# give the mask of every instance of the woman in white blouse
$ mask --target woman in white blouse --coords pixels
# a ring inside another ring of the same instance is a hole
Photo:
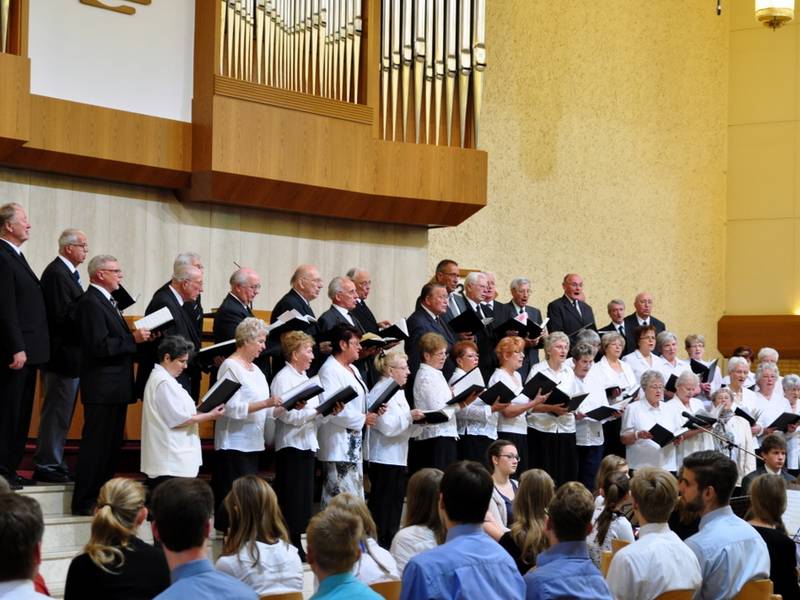
[[[671,442],[662,447],[654,441],[650,430],[657,424],[665,428],[674,434],[680,430],[683,422],[678,412],[664,403],[664,378],[660,371],[648,370],[643,374],[640,383],[645,398],[631,402],[627,407],[622,419],[621,440],[626,446],[626,460],[630,468],[635,471],[644,467],[656,467],[675,473],[677,469],[675,444]]]
[[[519,473],[525,472],[529,467],[526,413],[546,400],[547,395],[538,394],[533,400],[521,393],[523,385],[519,370],[524,360],[524,340],[517,336],[507,336],[500,340],[495,348],[495,352],[500,366],[495,371],[488,382],[489,387],[501,381],[516,394],[510,404],[497,406],[500,411],[499,419],[497,423],[497,436],[509,441],[515,445],[519,456],[519,461],[517,469]],[[465,412],[469,412],[473,407],[469,407]]]
[[[224,416],[220,418],[215,427],[215,465],[212,482],[218,507],[214,526],[221,531],[227,530],[228,517],[221,502],[230,490],[234,480],[242,476],[257,473],[260,454],[264,449],[265,423],[273,408],[280,404],[280,398],[270,396],[269,386],[263,373],[253,362],[265,348],[267,327],[262,320],[251,317],[243,320],[235,330],[236,351],[223,362],[218,371],[218,380],[229,379],[242,385],[226,404]]]
[[[321,506],[325,507],[332,498],[343,491],[364,498],[362,462],[362,430],[364,425],[373,426],[378,415],[371,413],[365,415],[367,388],[358,370],[353,364],[359,357],[361,347],[359,333],[352,325],[338,324],[327,333],[331,341],[332,354],[321,367],[319,375],[326,399],[348,385],[355,391],[357,397],[345,404],[341,412],[324,418],[318,430],[318,460],[322,462],[323,482]]]
[[[786,468],[789,473],[796,477],[800,471],[800,433],[797,434],[798,424],[789,425],[786,435],[787,449],[786,463]],[[783,377],[782,384],[784,395],[790,407],[790,412],[796,414],[800,414],[800,384],[800,377],[795,374],[790,374]]]
[[[303,568],[297,548],[289,543],[288,535],[275,493],[266,481],[255,475],[249,475],[236,480],[224,502],[230,521],[229,532],[224,541],[222,552],[215,568],[247,584],[260,596],[303,591]]]
[[[657,335],[655,351],[659,354],[662,360],[662,373],[665,377],[665,381],[668,381],[673,374],[677,378],[683,372],[690,369],[689,361],[677,358],[678,346],[678,339],[676,335],[669,331],[663,331]],[[665,390],[665,398],[670,399],[674,396],[673,392]]]
[[[207,413],[197,413],[194,401],[186,390],[175,379],[186,369],[193,344],[181,336],[166,336],[159,344],[157,354],[158,360],[149,377],[144,391],[142,417],[141,459],[140,470],[148,476],[145,482],[151,493],[159,483],[171,477],[196,477],[202,463],[201,446],[197,423],[219,419],[226,409],[222,405]]]
[[[692,359],[701,363],[706,366],[710,366],[713,361],[708,361],[704,360],[705,344],[705,337],[699,334],[690,334],[685,339],[685,348],[690,360]],[[711,396],[715,391],[721,387],[722,383],[721,373],[718,364],[714,372],[709,379],[709,382],[700,384],[701,393],[697,395],[704,403],[708,409],[711,405]]]
[[[758,437],[759,444],[764,437],[776,431],[769,427],[780,415],[790,411],[789,401],[784,397],[783,389],[779,383],[779,375],[777,366],[770,362],[761,362],[757,368],[755,377],[758,387],[755,393],[755,410],[758,414],[757,423],[760,430],[754,432]]]
[[[643,373],[648,370],[657,370],[663,372],[664,368],[662,359],[654,353],[656,342],[656,329],[654,325],[637,326],[633,332],[638,348],[631,353],[626,355],[623,359],[631,368],[637,380],[640,380]]]
[[[422,410],[410,409],[402,388],[406,385],[410,371],[407,362],[407,356],[400,352],[380,353],[373,362],[381,378],[373,389],[376,397],[393,381],[400,387],[385,405],[384,413],[379,413],[376,421],[369,434],[369,476],[371,488],[368,505],[377,526],[379,544],[388,548],[399,527],[405,492],[409,438],[420,430],[420,426],[414,425],[413,421],[423,418]],[[372,402],[373,391],[368,402]]]
[[[443,473],[438,469],[424,468],[413,475],[409,480],[406,492],[406,507],[402,525],[392,541],[390,552],[396,561],[398,572],[402,574],[404,567],[413,556],[442,544],[446,538],[446,530],[439,513],[439,488]]]
[[[667,406],[671,407],[676,411],[681,422],[685,424],[686,418],[681,415],[685,412],[694,415],[699,413],[708,415],[700,398],[693,397],[694,392],[699,389],[699,377],[690,371],[685,371],[677,377],[675,397],[667,402]],[[676,461],[679,469],[683,462],[683,458],[697,451],[708,450],[715,450],[712,436],[699,429],[691,429],[680,436],[681,440],[676,449]]]
[[[565,404],[555,405],[543,403],[530,410],[527,417],[530,467],[547,470],[557,485],[577,479],[577,457],[574,414],[569,412]],[[574,385],[574,372],[566,363],[570,346],[568,336],[562,332],[553,332],[546,337],[544,342],[545,360],[533,366],[528,377],[528,381],[538,373],[542,373],[557,384],[559,389],[570,396]]]
[[[627,394],[633,393],[640,383],[630,366],[625,362],[621,358],[625,345],[625,338],[617,332],[611,332],[603,335],[601,342],[603,356],[596,366],[597,375],[604,389],[619,388],[619,394],[610,399],[615,400]],[[603,432],[605,443],[604,454],[615,454],[623,457],[626,449],[620,440],[620,432],[621,420],[617,418],[606,421],[603,425]]]
[[[317,407],[320,400],[315,396],[303,403],[298,403],[290,410],[281,412],[276,419],[275,442],[275,490],[289,530],[290,540],[304,558],[301,542],[301,535],[306,529],[312,515],[313,505],[315,457],[318,447],[316,426],[318,421]],[[285,333],[281,338],[281,345],[286,364],[275,376],[272,382],[272,393],[280,397],[308,381],[306,372],[314,358],[313,348],[314,340],[308,334],[298,331]]]

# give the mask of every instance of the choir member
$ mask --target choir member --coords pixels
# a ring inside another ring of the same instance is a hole
[[[629,364],[621,359],[625,346],[625,338],[617,332],[605,333],[601,341],[602,357],[597,364],[597,372],[602,385],[606,390],[619,388],[619,392],[610,396],[610,400],[618,400],[623,396],[634,392],[638,385],[638,380]],[[620,419],[613,419],[603,423],[604,445],[604,455],[615,454],[620,456],[626,453],[619,437],[621,423]]]
[[[634,330],[632,340],[635,340],[636,348],[633,352],[624,356],[623,360],[630,366],[637,380],[640,380],[643,373],[648,370],[655,370],[664,372],[663,361],[659,356],[654,353],[656,342],[656,329],[654,325],[637,326]]]
[[[707,414],[702,401],[694,396],[695,391],[699,389],[699,377],[690,371],[685,371],[677,377],[675,397],[665,404],[675,410],[681,422],[685,422],[687,418],[682,416],[682,412],[693,415],[699,414]],[[676,448],[676,461],[679,468],[682,464],[683,458],[697,451],[714,449],[714,443],[711,435],[699,429],[691,429],[681,435],[681,441]]]

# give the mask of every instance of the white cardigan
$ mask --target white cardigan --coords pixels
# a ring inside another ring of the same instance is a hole
[[[352,386],[359,395],[346,404],[342,412],[337,415],[330,415],[324,419],[318,430],[319,449],[317,458],[321,461],[356,463],[362,461],[362,431],[365,421],[365,409],[366,387],[357,369],[351,365],[349,369],[340,363],[331,355],[322,366],[318,374],[325,392],[323,394],[325,400],[345,386]]]

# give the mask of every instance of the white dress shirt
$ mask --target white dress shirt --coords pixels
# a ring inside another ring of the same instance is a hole
[[[656,423],[674,433],[680,430],[684,421],[679,421],[677,412],[663,402],[654,407],[645,398],[629,403],[622,418],[621,435],[643,431],[649,431]],[[672,442],[661,448],[654,440],[637,438],[633,444],[626,446],[626,459],[630,468],[634,470],[649,466],[661,468],[668,471],[677,471],[675,446]]]
[[[415,408],[427,412],[442,410],[447,407],[447,401],[451,400],[453,396],[452,391],[441,370],[435,368],[422,362],[415,378],[413,388],[413,395]],[[457,427],[455,414],[451,414],[447,423],[423,425],[417,439],[424,440],[439,437],[446,437],[457,438]]]
[[[421,430],[421,426],[413,424],[410,409],[403,390],[399,388],[386,405],[386,410],[383,415],[378,416],[375,426],[371,428],[369,438],[369,461],[379,464],[406,466],[408,453],[408,440]]]
[[[576,376],[574,380],[574,386],[571,394],[576,395],[588,393],[589,395],[579,406],[576,412],[584,414],[602,406],[608,406],[608,401],[605,392],[605,381],[604,374],[595,363],[582,381]],[[576,446],[602,446],[604,442],[603,423],[587,418],[576,420]]]
[[[388,550],[381,548],[374,539],[368,537],[366,544],[362,544],[360,559],[355,563],[352,569],[352,573],[358,580],[367,585],[388,581],[395,581],[400,579],[400,574],[395,559]]]
[[[308,399],[304,408],[281,411],[276,420],[275,437],[275,451],[289,447],[301,450],[317,451],[319,447],[317,437],[318,414],[316,410],[319,404],[319,396]],[[309,380],[305,372],[299,372],[288,362],[275,376],[272,381],[272,393],[279,397]]]
[[[517,394],[512,400],[509,405],[515,405],[526,404],[530,401],[528,397],[521,393],[523,386],[521,376],[517,371],[510,374],[503,369],[499,368],[494,371],[489,381],[489,386],[501,381],[510,389]],[[527,434],[527,424],[526,413],[524,412],[517,416],[512,418],[504,417],[502,414],[498,414],[497,429],[498,434],[504,432],[523,434]]]
[[[401,575],[405,566],[411,558],[424,551],[434,548],[438,545],[436,539],[434,531],[423,525],[412,525],[401,529],[397,532],[392,542],[390,551],[396,562],[398,571]]]
[[[637,384],[640,383],[642,374],[648,370],[655,370],[663,373],[665,361],[652,352],[649,357],[650,363],[642,354],[638,349],[623,357],[621,360],[630,366],[634,374]]]
[[[251,587],[260,596],[303,591],[303,569],[298,550],[293,546],[280,540],[273,544],[267,544],[256,540],[259,557],[258,562],[254,563],[246,545],[237,555],[221,556],[217,561],[215,566],[217,570],[227,574],[241,581]]]
[[[365,421],[365,411],[366,387],[357,369],[351,365],[345,368],[334,356],[330,356],[323,364],[318,374],[325,391],[323,395],[326,399],[346,386],[350,386],[358,393],[357,397],[344,405],[344,409],[337,415],[330,415],[324,419],[318,430],[318,460],[336,462],[360,462],[362,458],[362,431]]]
[[[679,590],[697,590],[702,583],[700,566],[696,557],[689,547],[664,523],[649,523],[640,527],[638,540],[617,551],[612,559],[606,579],[614,600],[651,600],[668,591]]]
[[[497,413],[492,412],[491,407],[482,400],[478,398],[465,408],[459,411],[456,415],[458,435],[475,435],[488,437],[491,439],[497,439],[497,426],[498,418]],[[466,373],[460,368],[457,368],[454,372],[450,379],[450,386]],[[482,376],[481,383],[483,384]]]
[[[338,311],[348,323],[352,326],[354,325],[353,319],[351,315],[349,310],[336,304],[332,304],[332,308]]]
[[[529,412],[527,416],[528,427],[544,433],[567,434],[576,432],[574,414],[569,412],[561,416],[556,416],[551,413],[541,413]],[[540,372],[558,384],[559,389],[569,395],[574,387],[574,372],[566,363],[561,365],[559,370],[553,370],[546,360],[533,365],[527,378],[526,383]]]
[[[251,403],[265,400],[270,396],[268,383],[262,371],[254,365],[248,370],[237,359],[227,358],[220,367],[218,373],[218,381],[226,378],[240,383],[241,387],[225,405],[225,414],[215,424],[215,450],[235,450],[245,452],[255,452],[265,450],[264,433],[266,421],[272,414],[273,408],[258,410],[248,414],[248,408]]]
[[[191,478],[196,477],[202,462],[201,444],[196,423],[176,428],[196,414],[195,403],[189,394],[163,366],[155,364],[146,384],[143,395],[140,470],[152,479],[162,476],[186,477]]]

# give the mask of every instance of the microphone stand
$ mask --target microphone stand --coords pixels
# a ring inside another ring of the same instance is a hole
[[[729,448],[735,448],[740,451],[750,455],[758,461],[763,459],[754,453],[744,449],[739,445],[733,442],[726,437],[721,436],[705,426],[701,421],[692,415],[687,416],[688,413],[682,414],[694,428],[701,430],[711,435],[721,441]]]

